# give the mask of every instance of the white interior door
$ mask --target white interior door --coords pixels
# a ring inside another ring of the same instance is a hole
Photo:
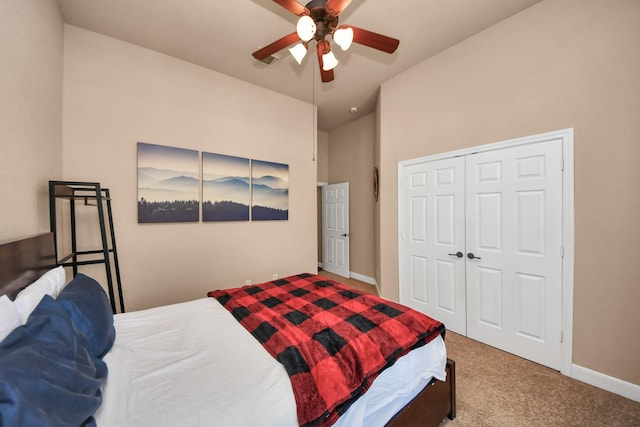
[[[481,153],[467,156],[466,226],[467,272],[467,332],[469,337],[545,365],[559,369],[561,364],[562,286],[562,145],[552,141]]]
[[[399,168],[400,192],[399,198],[400,214],[399,259],[401,302],[443,322],[447,329],[556,369],[562,368],[563,281],[563,145],[557,138],[542,141],[468,152],[462,155],[415,162]]]
[[[402,276],[403,289],[402,302],[443,322],[448,329],[466,336],[465,277],[465,237],[464,226],[465,162],[463,156],[406,167],[403,172],[403,209],[401,247],[403,254],[400,269]]]
[[[349,238],[349,183],[324,185],[322,194],[323,204],[322,220],[323,222],[323,244],[322,248],[323,256],[323,268],[327,271],[348,278],[350,277]]]

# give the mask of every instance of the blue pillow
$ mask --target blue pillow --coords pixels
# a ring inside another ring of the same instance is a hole
[[[115,330],[113,322],[113,315],[107,295],[97,281],[83,274],[77,274],[73,280],[66,286],[58,296],[57,301],[68,313],[77,329],[86,336],[89,342],[89,349],[93,355],[102,358],[111,348],[115,339]]]
[[[46,295],[31,314],[26,324],[15,329],[0,343],[0,426],[64,426],[95,425],[93,415],[102,402],[101,387],[107,378],[107,367],[103,361],[91,355],[87,348],[88,343],[86,337],[78,333],[67,313],[50,296]]]

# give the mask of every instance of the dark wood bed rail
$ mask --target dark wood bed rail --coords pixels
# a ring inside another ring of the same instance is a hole
[[[453,420],[456,415],[456,411],[455,362],[451,359],[447,359],[446,372],[446,381],[444,382],[435,379],[428,385],[410,402],[387,423],[385,427],[435,427],[441,424],[445,417]]]
[[[12,300],[18,292],[50,269],[56,266],[53,233],[49,232],[38,235],[0,245],[0,295],[8,295]]]

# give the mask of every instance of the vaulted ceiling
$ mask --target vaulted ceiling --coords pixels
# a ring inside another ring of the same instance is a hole
[[[181,59],[310,103],[318,105],[318,129],[330,131],[374,110],[379,87],[382,83],[430,57],[536,3],[541,0],[353,0],[340,16],[340,24],[349,24],[399,39],[399,50],[390,55],[355,43],[347,52],[333,49],[340,63],[334,71],[335,81],[321,84],[315,55],[308,54],[299,66],[286,49],[278,53],[280,59],[269,65],[257,61],[251,56],[252,52],[295,30],[297,16],[270,0],[57,0],[65,23],[103,34]],[[356,113],[350,112],[352,106],[358,108]]]

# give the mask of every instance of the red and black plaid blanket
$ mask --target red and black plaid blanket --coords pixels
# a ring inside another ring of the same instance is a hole
[[[211,291],[208,296],[216,298],[265,348],[270,354],[283,364],[290,377],[297,405],[298,422],[302,426],[324,426],[333,424],[350,405],[367,390],[377,375],[409,351],[425,344],[444,332],[444,327],[441,323],[407,307],[358,291],[322,277],[309,274],[302,274],[269,282],[232,289]]]

